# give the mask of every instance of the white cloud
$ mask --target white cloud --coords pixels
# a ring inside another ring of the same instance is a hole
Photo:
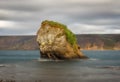
[[[6,21],[2,21],[1,19],[0,24],[0,28],[12,28],[16,25],[15,24],[14,22]]]

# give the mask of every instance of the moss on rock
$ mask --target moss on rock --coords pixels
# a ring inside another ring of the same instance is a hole
[[[50,25],[52,27],[60,28],[64,29],[64,33],[65,31],[67,41],[73,46],[75,46],[73,45],[77,43],[76,36],[68,29],[66,25],[56,22],[52,21],[51,21],[46,20],[42,22],[43,25],[46,24]]]

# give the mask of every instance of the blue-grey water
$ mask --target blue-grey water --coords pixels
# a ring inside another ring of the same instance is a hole
[[[107,82],[105,81],[112,82],[120,82],[120,51],[113,51],[115,50],[107,51],[82,51],[85,55],[89,57],[89,59],[84,59],[86,60],[81,59],[73,60],[67,60],[55,61],[51,60],[43,59],[40,58],[40,54],[38,50],[30,51],[12,50],[14,51],[8,50],[1,50],[0,53],[0,79],[5,80],[16,80],[16,82],[33,82],[37,81],[42,82]]]

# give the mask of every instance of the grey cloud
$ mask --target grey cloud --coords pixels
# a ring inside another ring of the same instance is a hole
[[[11,32],[8,32],[4,31],[4,34],[8,34],[12,33],[13,30],[15,35],[17,32],[19,35],[19,30],[23,31],[25,34],[24,30],[26,30],[26,35],[27,33],[30,34],[27,32],[35,33],[35,32],[39,27],[41,21],[47,19],[56,21],[61,22],[68,25],[73,25],[76,23],[80,24],[91,25],[95,26],[95,28],[88,29],[89,28],[85,28],[81,29],[82,26],[76,29],[71,29],[77,33],[79,33],[79,31],[76,32],[76,30],[81,30],[86,33],[90,31],[94,33],[98,32],[97,33],[101,32],[99,30],[103,30],[101,27],[106,27],[103,29],[106,30],[103,32],[112,32],[110,31],[106,31],[107,30],[119,30],[120,28],[120,9],[119,11],[120,5],[120,1],[118,0],[117,1],[111,0],[72,0],[62,0],[64,1],[56,0],[1,0],[0,3],[0,20],[9,21],[18,22],[18,25],[15,25],[12,30],[5,28],[3,29]],[[4,30],[0,30],[0,34],[2,34]],[[16,29],[14,32],[15,27],[20,29]],[[98,30],[98,28],[101,28],[101,29]],[[90,30],[93,29],[91,30],[95,30],[93,31]],[[117,31],[113,31],[115,32]],[[24,29],[25,28],[27,29]]]
[[[13,30],[13,29],[4,29],[2,30],[0,29],[0,35],[31,35],[32,32],[34,31],[29,30],[27,33],[26,31],[21,29],[21,30],[15,30],[15,29]],[[37,34],[34,32],[34,35]],[[33,34],[32,35],[33,35]]]
[[[74,25],[70,25],[69,27],[74,33],[79,34],[94,34],[92,33],[96,34],[100,33],[98,34],[107,34],[105,33],[112,34],[116,34],[120,33],[120,29],[116,28],[113,29],[114,25],[111,29],[111,26],[107,26],[101,25],[102,26],[97,25],[93,25],[79,24],[72,24]]]
[[[14,0],[8,1],[10,0],[3,0],[5,1],[1,1],[0,6],[1,9],[11,10],[22,11],[34,11],[42,9],[41,10],[43,9],[41,5],[43,4],[37,5],[37,3],[33,3],[36,1],[32,0],[31,1],[27,0]]]

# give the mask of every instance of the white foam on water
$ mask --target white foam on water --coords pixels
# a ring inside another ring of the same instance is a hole
[[[65,61],[63,60],[57,60],[47,59],[39,58],[38,61],[43,62],[54,61]]]
[[[95,58],[91,58],[87,60],[94,60],[92,61],[98,60],[100,60]]]
[[[4,64],[0,64],[0,67],[6,67],[6,65]]]
[[[37,61],[42,62],[55,61],[55,62],[58,61],[58,62],[61,61],[66,61],[68,60],[58,60],[48,59],[40,58],[38,59],[37,60]],[[98,60],[100,59],[90,58],[88,59],[73,59],[67,61],[85,61],[87,60],[94,61]]]

